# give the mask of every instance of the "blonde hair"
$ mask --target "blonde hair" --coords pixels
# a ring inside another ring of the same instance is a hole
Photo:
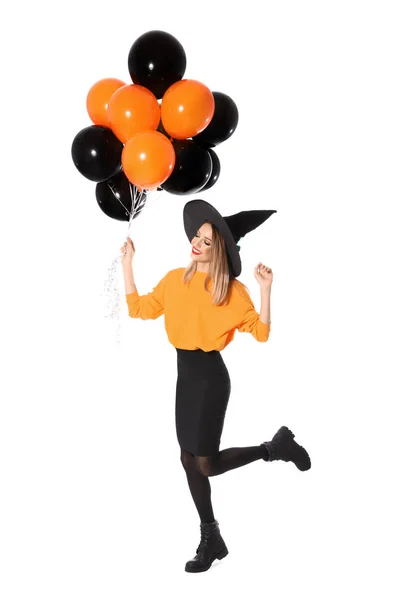
[[[235,281],[239,283],[230,272],[227,254],[224,239],[215,226],[211,222],[212,232],[213,232],[211,250],[210,267],[204,283],[204,288],[207,292],[212,294],[213,300],[212,304],[219,306],[226,306],[229,302],[231,288],[231,284]],[[197,269],[197,265],[196,261],[192,261],[186,269],[183,275],[183,283],[189,283]],[[208,288],[211,281],[213,284],[211,293]]]

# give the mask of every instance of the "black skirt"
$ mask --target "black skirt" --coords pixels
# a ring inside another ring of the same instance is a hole
[[[175,412],[177,437],[180,447],[197,456],[211,456],[218,453],[225,416],[231,389],[231,384],[229,374],[220,352],[215,350],[207,352],[200,349],[190,350],[177,349],[177,369],[178,373],[176,391],[176,403]]]

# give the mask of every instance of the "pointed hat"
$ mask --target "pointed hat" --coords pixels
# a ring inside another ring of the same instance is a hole
[[[205,221],[214,224],[225,241],[230,271],[234,277],[238,277],[241,272],[240,246],[238,244],[239,240],[244,237],[247,233],[255,229],[270,217],[277,210],[248,210],[224,217],[210,204],[202,200],[198,199],[187,202],[184,208],[183,213],[184,227],[189,241],[191,241]]]

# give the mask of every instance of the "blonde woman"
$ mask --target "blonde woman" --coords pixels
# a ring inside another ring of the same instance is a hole
[[[195,555],[185,566],[186,572],[200,572],[209,569],[215,559],[222,559],[229,553],[212,510],[210,478],[258,460],[272,461],[276,460],[291,461],[303,472],[312,466],[307,451],[294,441],[294,434],[285,426],[281,427],[271,440],[248,447],[239,447],[220,450],[220,441],[231,388],[229,373],[221,355],[222,350],[234,339],[235,331],[248,332],[259,342],[267,342],[270,332],[270,299],[273,276],[271,268],[260,263],[254,268],[254,275],[260,287],[261,308],[258,314],[246,287],[236,279],[241,271],[239,240],[270,217],[276,210],[251,210],[224,217],[210,204],[202,200],[192,200],[185,205],[183,213],[184,228],[191,245],[191,261],[188,267],[170,270],[149,294],[140,296],[135,285],[132,267],[132,260],[135,250],[133,242],[128,238],[121,249],[126,298],[130,318],[155,319],[164,314],[166,334],[177,353],[177,378],[175,412],[176,430],[183,465],[191,494],[200,518],[201,539]]]

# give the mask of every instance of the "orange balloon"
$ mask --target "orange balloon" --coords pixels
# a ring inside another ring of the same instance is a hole
[[[113,94],[120,88],[126,85],[125,82],[115,78],[105,78],[95,83],[90,89],[87,96],[86,103],[87,111],[91,120],[94,124],[109,127],[109,124],[107,114],[108,105]]]
[[[158,104],[157,99],[153,93],[145,87],[134,84],[130,84],[118,89],[112,96],[109,103],[107,114],[109,126],[119,140],[125,143],[137,133],[144,130],[154,130],[158,127],[160,120],[160,108]]]
[[[125,174],[129,181],[139,188],[148,189],[159,187],[171,174],[175,165],[175,152],[172,144],[168,138],[159,132],[150,130],[138,133],[127,142],[122,151],[122,167]]]
[[[215,102],[212,92],[203,84],[194,80],[187,79],[178,81],[168,88],[162,99],[161,110],[161,115],[162,125],[168,134],[177,139],[186,139],[196,135],[205,129],[210,122],[213,116],[215,108]]]

